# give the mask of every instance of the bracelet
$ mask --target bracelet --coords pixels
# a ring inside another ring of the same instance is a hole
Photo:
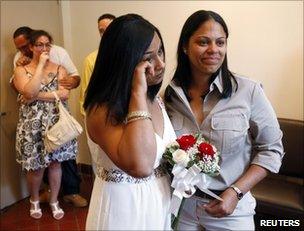
[[[127,123],[138,120],[143,119],[148,119],[152,120],[151,114],[149,112],[145,111],[135,111],[128,113],[128,114],[126,118],[125,123]]]
[[[134,111],[129,113],[128,112],[126,120],[128,121],[129,120],[136,117],[147,117],[151,119],[151,114],[149,112],[145,111]]]
[[[153,120],[149,117],[145,116],[139,116],[137,117],[132,117],[132,118],[127,120],[126,123],[127,124],[131,122],[139,120],[150,119],[151,121]]]

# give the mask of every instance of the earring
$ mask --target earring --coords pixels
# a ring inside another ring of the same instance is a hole
[[[183,50],[186,55],[187,53],[187,49],[184,48]]]

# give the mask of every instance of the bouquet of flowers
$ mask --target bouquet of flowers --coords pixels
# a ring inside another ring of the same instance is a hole
[[[183,204],[184,198],[188,198],[192,196],[198,188],[205,193],[219,200],[223,200],[208,189],[210,178],[219,174],[220,167],[219,164],[219,155],[220,155],[215,146],[203,138],[201,134],[190,135],[189,133],[178,138],[167,146],[165,151],[163,157],[173,168],[172,170],[173,178],[171,186],[174,188],[170,209],[175,218],[173,220],[172,227],[174,228],[177,222],[181,205]]]

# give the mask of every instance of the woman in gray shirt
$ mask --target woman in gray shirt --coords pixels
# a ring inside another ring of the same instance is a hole
[[[191,198],[187,199],[182,209],[178,226],[178,230],[199,230],[203,227],[209,230],[254,230],[253,216],[256,203],[250,192],[251,188],[264,178],[268,172],[278,172],[281,165],[281,161],[284,154],[281,140],[282,134],[274,110],[266,97],[260,84],[230,72],[227,65],[227,47],[228,29],[223,19],[216,12],[200,10],[191,15],[184,24],[179,41],[177,54],[178,58],[176,70],[171,83],[166,90],[165,96],[167,109],[177,136],[187,133],[201,132],[205,138],[217,147],[221,154],[220,175],[211,179],[209,189],[220,196],[224,201],[215,200],[198,190]]]

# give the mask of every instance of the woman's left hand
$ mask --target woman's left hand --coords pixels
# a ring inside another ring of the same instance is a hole
[[[235,192],[230,188],[226,189],[220,196],[223,200],[223,201],[216,200],[216,199],[211,201],[207,204],[203,205],[203,207],[207,213],[211,216],[219,218],[227,216],[231,214],[232,214],[236,207],[239,200],[238,199]]]

